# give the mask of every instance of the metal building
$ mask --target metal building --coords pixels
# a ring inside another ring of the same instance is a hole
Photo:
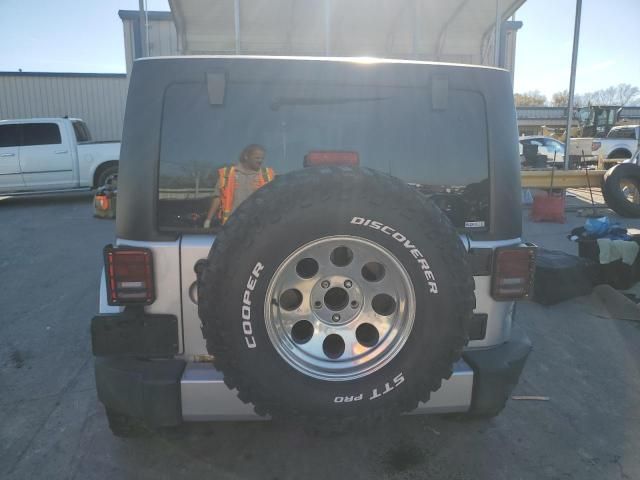
[[[525,0],[454,0],[447,2],[436,0],[382,0],[371,10],[369,0],[253,0],[249,2],[238,0],[171,0],[171,12],[149,12],[141,23],[139,11],[118,11],[123,23],[128,74],[134,59],[142,57],[148,40],[148,56],[207,54],[346,56],[369,56],[478,64],[500,66],[514,73],[516,33],[523,23],[507,20],[523,4]]]
[[[129,75],[134,59],[146,56],[173,56],[179,54],[176,30],[171,12],[162,12],[150,11],[145,14],[144,27],[140,27],[140,11],[120,10],[118,14],[123,23],[126,64],[126,70]],[[144,55],[144,45],[148,45],[148,55]]]
[[[88,123],[95,140],[119,140],[121,136],[129,75],[134,59],[146,56],[162,56],[188,54],[226,54],[372,56],[494,65],[514,71],[516,33],[523,23],[507,20],[526,0],[449,0],[380,0],[372,10],[368,0],[170,0],[172,12],[146,12],[141,23],[139,11],[122,10],[117,13],[122,20],[127,74],[101,74],[0,72],[0,119],[57,116],[70,116],[82,118]]]
[[[121,135],[128,82],[125,74],[50,73],[30,72],[0,72],[0,119],[9,119],[43,117],[61,117],[65,116],[81,118],[87,122],[95,140],[119,140]]]
[[[306,55],[311,56],[364,56],[476,64],[511,67],[513,63],[515,32],[521,23],[507,21],[526,0],[377,0],[374,5],[368,0],[169,0],[178,35],[178,50],[183,54]]]
[[[59,73],[35,72],[0,72],[0,119],[9,119],[43,117],[60,117],[65,116],[81,118],[87,122],[95,140],[120,140],[121,136],[128,85],[128,74]],[[133,60],[142,56],[142,40],[146,41],[148,35],[150,56],[173,55],[178,54],[176,32],[170,12],[147,12],[148,27],[142,35],[139,23],[139,11],[120,11],[119,15],[123,22],[123,28],[127,69],[129,74]]]

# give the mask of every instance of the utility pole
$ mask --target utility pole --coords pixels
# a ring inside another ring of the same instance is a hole
[[[241,12],[240,10],[241,6],[240,4],[240,0],[234,0],[234,20],[235,42],[235,54],[238,55],[240,54],[240,27],[241,29],[240,16]]]
[[[324,0],[324,26],[325,48],[325,56],[331,56],[331,0]]]
[[[569,163],[569,152],[571,132],[571,128],[573,121],[573,114],[574,94],[576,70],[578,53],[579,36],[581,16],[581,12],[582,0],[576,0],[576,6],[574,30],[573,47],[570,80],[568,104],[567,119],[564,165],[564,169],[567,170]]]
[[[500,5],[500,0],[496,0],[496,9],[494,37],[494,66],[499,66],[500,50],[501,28]]]
[[[145,37],[140,39],[141,43],[141,57],[148,57],[148,31],[146,25],[146,15],[145,11],[144,0],[139,0],[139,25],[140,37]]]

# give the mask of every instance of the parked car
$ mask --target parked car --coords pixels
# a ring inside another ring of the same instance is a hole
[[[93,142],[88,127],[81,119],[69,118],[34,118],[28,119],[0,121],[0,193],[32,193],[46,191],[64,191],[78,189],[95,188],[114,181],[117,177],[120,143],[116,141],[106,142]]]
[[[590,162],[598,162],[599,168],[606,169],[612,165],[631,157],[633,152],[638,148],[640,135],[640,125],[620,125],[612,128],[604,138],[571,138],[570,151],[571,157],[579,158],[583,156]]]
[[[564,164],[565,147],[564,143],[557,140],[551,137],[543,136],[523,136],[519,138],[521,161],[524,161],[524,145],[534,145],[538,147],[537,149],[538,155],[546,156],[546,163],[549,165],[554,164],[554,160],[556,166],[560,166]]]
[[[514,322],[516,300],[528,297],[533,279],[536,247],[522,242],[520,175],[517,159],[517,129],[509,72],[499,69],[436,63],[337,59],[184,56],[135,61],[127,101],[119,181],[115,244],[104,247],[105,273],[100,290],[100,308],[91,325],[98,399],[105,405],[110,427],[116,435],[135,435],[144,426],[169,426],[191,421],[257,418],[261,415],[329,428],[372,423],[406,412],[429,413],[460,412],[491,417],[502,410],[521,373],[532,344]],[[247,198],[219,230],[202,226],[213,192],[213,171],[233,161],[247,144],[260,143],[277,177]]]

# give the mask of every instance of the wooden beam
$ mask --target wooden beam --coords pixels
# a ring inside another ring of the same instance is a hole
[[[599,188],[606,170],[588,170],[588,180],[586,170],[556,170],[553,176],[553,188],[584,188],[589,186]],[[523,188],[550,188],[551,184],[551,169],[545,170],[525,170],[521,171],[521,183]]]

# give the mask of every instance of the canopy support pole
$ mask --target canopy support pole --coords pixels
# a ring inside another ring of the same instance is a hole
[[[234,0],[234,13],[235,35],[235,54],[238,55],[240,54],[240,0]]]

